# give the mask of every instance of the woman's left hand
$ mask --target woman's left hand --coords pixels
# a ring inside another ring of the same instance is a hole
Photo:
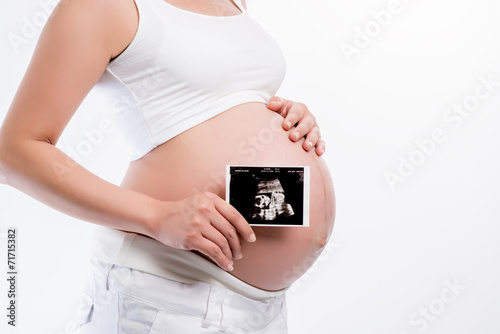
[[[314,148],[317,155],[320,156],[324,153],[326,148],[325,141],[321,138],[320,129],[313,114],[308,110],[307,106],[302,103],[291,101],[280,97],[274,96],[269,101],[267,108],[280,114],[284,119],[282,125],[285,130],[291,130],[293,126],[296,126],[294,130],[290,132],[289,137],[293,142],[297,142],[301,138],[306,137],[302,145],[302,146],[305,151],[309,151]]]

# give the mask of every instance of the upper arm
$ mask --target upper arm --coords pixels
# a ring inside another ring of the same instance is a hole
[[[30,63],[11,105],[0,132],[0,141],[13,143],[25,139],[43,140],[55,144],[67,124],[85,97],[102,75],[111,57],[115,56],[126,44],[130,36],[131,25],[124,22],[130,22],[131,15],[137,15],[134,7],[126,6],[134,1],[90,0],[70,0],[60,2],[48,20],[41,34]],[[122,31],[118,31],[117,27],[121,27]]]

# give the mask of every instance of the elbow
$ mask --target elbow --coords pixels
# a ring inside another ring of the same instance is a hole
[[[7,184],[7,179],[5,169],[3,165],[1,154],[1,151],[0,153],[0,184]]]
[[[45,142],[51,144],[51,142],[47,140],[27,139],[17,137],[2,136],[0,131],[0,184],[13,185],[14,181],[15,180],[30,173],[34,164],[33,160],[35,152],[39,150],[39,147],[32,147],[36,145],[41,142]]]
[[[8,170],[7,166],[8,162],[7,163],[8,158],[7,157],[9,153],[3,140],[0,137],[0,184],[7,184],[8,177],[7,176],[8,172],[6,171]]]
[[[16,148],[12,147],[15,145],[11,145],[8,140],[0,136],[0,184],[4,184],[8,185],[12,174],[15,168],[15,156]]]

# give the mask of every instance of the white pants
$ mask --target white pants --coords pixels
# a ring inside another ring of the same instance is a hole
[[[161,334],[213,334],[217,333],[238,334],[248,333],[263,334],[287,334],[287,329],[285,293],[263,300],[253,300],[226,289],[201,282],[191,284],[179,282],[133,269],[112,264],[99,260],[91,260],[91,273],[85,291],[86,312],[81,322],[81,333],[96,334]]]

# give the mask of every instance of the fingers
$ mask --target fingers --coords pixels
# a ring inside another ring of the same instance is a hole
[[[203,192],[179,201],[168,202],[160,201],[161,205],[158,216],[154,217],[152,237],[168,246],[179,249],[199,251],[224,269],[233,270],[233,258],[238,259],[242,258],[241,243],[238,233],[249,242],[254,242],[256,238],[252,228],[240,213],[231,205],[214,193]]]
[[[305,137],[305,139],[302,145],[303,149],[308,152],[314,149],[315,153],[319,156],[323,155],[326,149],[325,141],[321,139],[320,130],[313,115],[304,104],[298,102],[294,102],[277,96],[273,96],[267,105],[268,109],[272,110],[280,114],[284,119],[282,125],[286,131],[291,130],[295,126],[297,127],[289,133],[289,137],[294,143]]]
[[[210,194],[207,196],[213,196],[215,200],[215,206],[217,210],[242,236],[247,242],[253,242],[257,239],[251,227],[241,214],[232,206],[221,198],[214,194]]]
[[[283,117],[285,118],[287,114],[287,109],[290,101],[287,100],[283,98],[277,96],[273,96],[269,101],[267,105],[267,108],[273,111],[278,113]],[[291,128],[291,126],[287,129]]]
[[[219,265],[226,270],[232,270],[233,263],[232,259],[242,259],[241,245],[238,232],[249,242],[255,241],[255,236],[250,226],[234,207],[215,194],[207,192],[196,195],[193,202],[196,212],[190,216],[188,232],[185,238],[185,243],[187,248],[201,251],[202,253],[211,258]]]
[[[308,152],[315,148],[316,155],[320,156],[325,153],[326,146],[324,140],[321,139],[320,129],[316,122],[315,117],[310,112],[306,106],[300,103],[294,103],[288,110],[286,118],[284,122],[289,126],[291,124],[297,124],[295,129],[289,133],[290,140],[296,142],[305,136],[305,139],[302,145],[303,149]]]
[[[214,262],[222,268],[228,271],[234,270],[232,262],[224,253],[221,249],[219,245],[216,244],[202,235],[198,234],[187,241],[190,249],[197,250],[211,258]]]
[[[228,257],[230,259],[234,257],[237,260],[242,258],[241,246],[239,238],[236,230],[234,226],[229,222],[217,211],[211,221],[211,225],[217,230],[217,234],[211,233],[212,238],[208,238],[215,243],[220,246],[223,251]]]
[[[238,259],[242,259],[241,245],[238,233],[248,242],[254,242],[256,239],[254,232],[248,223],[240,213],[231,205],[215,194],[211,193],[205,193],[205,195],[213,204],[216,211],[210,215],[210,222],[213,228],[214,229],[206,229],[203,233],[204,236],[218,246],[222,252],[230,263],[232,258]],[[212,257],[218,254],[206,254]]]
[[[221,231],[216,228],[210,227],[212,228],[208,228],[201,232],[201,234],[205,239],[209,240],[216,245],[222,252],[223,256],[225,256],[232,265],[233,253],[228,241]],[[217,255],[215,254],[209,254],[212,255]]]
[[[311,130],[316,123],[316,121],[314,117],[303,103],[291,103],[287,111],[285,118],[283,122],[285,130],[290,130],[295,124],[302,125],[300,129],[299,135],[296,140],[302,137]]]
[[[305,139],[302,144],[303,149],[307,151],[308,152],[314,148],[318,143],[321,137],[319,127],[316,125],[306,134]]]
[[[279,112],[277,111],[281,112],[282,104],[282,100],[280,97],[274,96],[269,101],[267,105],[268,108],[274,111]]]
[[[319,126],[316,125],[306,134],[305,139],[302,144],[303,149],[308,152],[312,150],[314,150],[317,155],[320,156],[324,154],[326,150],[326,143],[321,137]],[[300,123],[299,125],[297,128],[300,128]]]
[[[315,151],[318,156],[320,156],[324,154],[326,150],[326,144],[324,140],[320,138],[318,141],[318,143],[316,145]]]

